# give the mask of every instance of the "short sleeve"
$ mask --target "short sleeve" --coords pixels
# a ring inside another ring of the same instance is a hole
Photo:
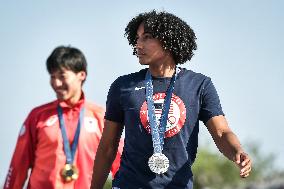
[[[124,122],[124,115],[120,100],[121,92],[120,85],[121,81],[119,78],[115,80],[110,87],[109,91],[107,96],[106,107],[105,119],[123,124]]]
[[[222,115],[224,115],[218,95],[216,89],[213,84],[210,78],[206,78],[203,84],[204,84],[202,89],[201,100],[201,107],[199,115],[199,120],[203,121],[204,124],[206,124],[208,120],[215,116]]]

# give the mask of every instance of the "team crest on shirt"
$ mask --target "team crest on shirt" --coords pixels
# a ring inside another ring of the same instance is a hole
[[[168,117],[165,135],[166,138],[171,137],[178,133],[184,125],[186,118],[186,109],[184,104],[182,100],[177,96],[173,94],[172,95],[171,102]],[[155,109],[155,114],[158,121],[160,120],[162,112],[162,108],[166,94],[164,93],[158,93],[154,95],[153,96],[154,103]],[[151,129],[149,124],[147,106],[147,102],[145,100],[141,107],[140,112],[140,119],[143,126],[150,134],[151,130]]]
[[[56,115],[54,115],[50,117],[46,122],[46,126],[52,126],[57,122],[58,118],[58,116]]]
[[[98,124],[98,120],[92,117],[85,117],[84,120],[84,126],[87,132],[94,133],[100,133]]]

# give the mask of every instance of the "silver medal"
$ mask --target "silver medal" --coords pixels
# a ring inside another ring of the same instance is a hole
[[[169,166],[169,161],[167,157],[164,154],[160,153],[155,153],[149,158],[148,165],[151,171],[157,174],[161,174],[166,172],[168,170]]]

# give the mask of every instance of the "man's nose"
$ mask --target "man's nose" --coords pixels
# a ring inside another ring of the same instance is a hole
[[[136,49],[141,49],[142,47],[142,40],[141,39],[137,39],[136,46],[135,45]]]
[[[55,87],[59,87],[62,86],[62,81],[60,79],[56,78],[55,79],[51,79],[53,80],[51,81],[53,86]]]

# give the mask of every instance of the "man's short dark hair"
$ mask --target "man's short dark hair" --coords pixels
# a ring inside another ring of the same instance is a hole
[[[46,64],[49,74],[51,74],[54,72],[63,68],[73,71],[75,73],[79,73],[77,72],[84,71],[87,75],[87,63],[84,54],[78,49],[73,47],[67,46],[60,46],[56,48],[55,48],[51,54],[47,59]]]
[[[192,56],[194,55],[193,50],[197,50],[197,45],[195,41],[196,37],[194,32],[187,23],[176,16],[170,13],[164,12],[158,12],[154,11],[142,13],[135,17],[130,21],[125,29],[125,35],[128,39],[129,43],[133,48],[133,54],[137,56],[137,51],[135,47],[137,42],[137,38],[136,38],[138,26],[142,23],[144,23],[144,31],[151,34],[155,38],[162,42],[163,48],[170,51],[174,59],[176,64],[182,64],[186,62],[191,60]]]

